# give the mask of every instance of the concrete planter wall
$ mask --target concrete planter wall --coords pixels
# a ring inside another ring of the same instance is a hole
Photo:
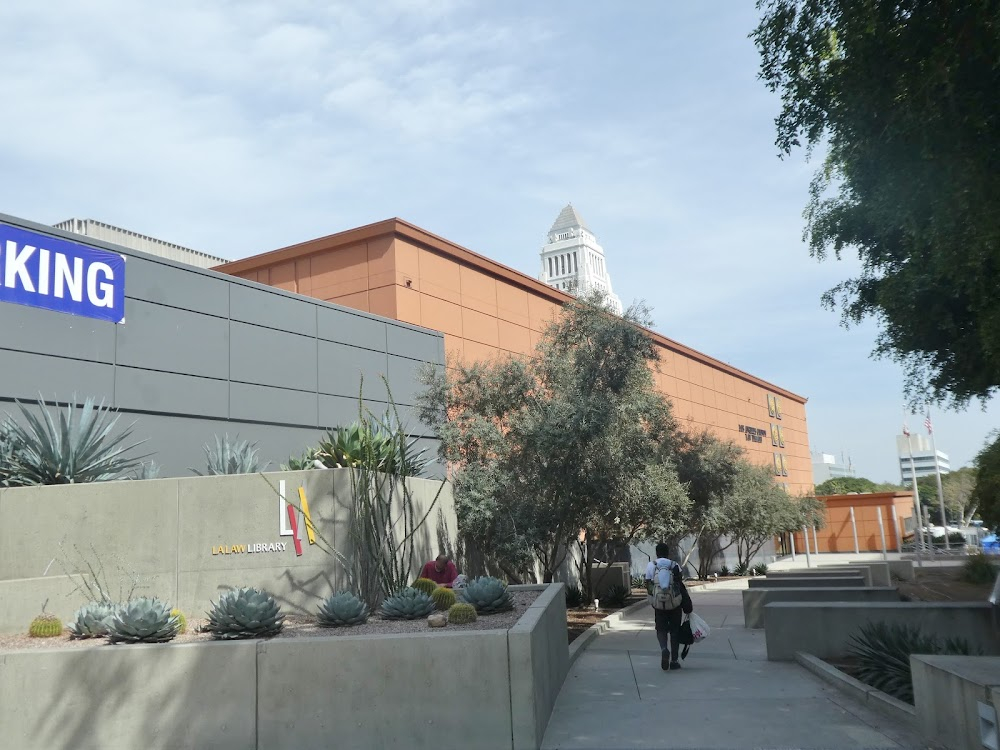
[[[138,575],[144,584],[137,594],[161,597],[190,615],[201,616],[222,590],[243,585],[262,587],[276,596],[286,612],[312,614],[321,599],[348,583],[335,557],[323,551],[324,540],[350,559],[352,551],[347,529],[352,499],[350,470],[329,470],[115,482],[0,490],[0,632],[23,632],[48,598],[47,611],[66,621],[85,600],[73,592],[74,582],[64,575],[63,563],[70,564],[70,573],[86,573],[76,553],[103,564],[114,596],[128,582],[120,580],[117,569],[124,567]],[[416,548],[412,561],[414,577],[424,562],[436,555],[442,539],[454,539],[456,523],[450,485],[445,485],[424,526],[416,533]],[[283,480],[287,501],[299,507],[298,488],[304,489],[317,536],[315,544],[309,544],[303,514],[296,512],[302,555],[297,554],[292,537],[279,533],[290,524],[277,492]],[[429,508],[442,484],[438,480],[410,479],[415,506],[421,515]],[[259,545],[267,545],[267,551],[249,551]]]
[[[199,643],[20,651],[0,655],[0,720],[4,742],[21,750],[49,750],[60,747],[88,750],[207,748],[217,750],[295,750],[316,747],[474,748],[484,750],[519,750],[539,747],[554,701],[568,670],[563,584],[547,585],[537,600],[511,630],[466,631],[448,630],[406,635],[340,636],[226,643]]]

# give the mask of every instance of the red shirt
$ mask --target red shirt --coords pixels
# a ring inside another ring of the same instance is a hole
[[[436,561],[433,560],[426,563],[423,567],[420,577],[426,578],[432,580],[440,585],[450,587],[458,575],[456,566],[453,561],[449,560],[442,571],[438,571],[436,567]]]

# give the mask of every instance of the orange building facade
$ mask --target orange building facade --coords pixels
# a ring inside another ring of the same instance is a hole
[[[886,492],[827,496],[817,497],[826,507],[824,528],[818,529],[814,535],[810,531],[809,548],[810,552],[855,553],[855,529],[859,552],[882,552],[882,535],[884,531],[886,551],[901,551],[901,542],[909,540],[914,531],[914,509],[912,493],[906,492]],[[795,549],[801,553],[805,551],[803,536],[800,532],[795,535]],[[880,528],[879,515],[883,523]]]
[[[522,356],[531,354],[547,324],[571,296],[525,275],[402,220],[392,219],[217,266],[215,270],[279,288],[443,332],[447,357],[467,362],[508,355]],[[662,360],[654,377],[659,390],[671,400],[678,423],[688,431],[708,430],[742,445],[752,460],[769,466],[792,494],[809,494],[813,486],[805,407],[806,399],[651,331]]]

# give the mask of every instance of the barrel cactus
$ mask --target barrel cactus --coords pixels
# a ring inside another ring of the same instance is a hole
[[[29,634],[31,637],[44,638],[48,638],[60,636],[63,630],[63,625],[59,618],[51,614],[47,614],[43,612],[33,619],[29,627]]]
[[[385,619],[404,619],[411,620],[426,617],[435,609],[434,600],[426,593],[413,587],[408,587],[389,597],[383,601],[380,611],[381,616]]]
[[[141,597],[130,601],[116,612],[110,622],[108,636],[110,643],[162,643],[171,640],[176,636],[180,626],[178,618],[171,614],[171,606],[155,598]]]
[[[475,609],[472,605],[464,603],[456,603],[449,608],[448,613],[448,620],[450,624],[467,624],[477,621],[477,613]]]
[[[364,623],[368,617],[369,611],[367,605],[350,591],[342,591],[332,595],[321,604],[318,615],[318,622],[321,627],[348,627]]]
[[[172,615],[178,618],[179,624],[178,634],[184,634],[187,629],[187,621],[186,617],[181,610],[177,609],[170,610]]]
[[[239,639],[275,636],[283,627],[284,616],[273,596],[255,588],[240,588],[222,594],[209,613],[207,629],[217,639]]]
[[[80,608],[76,613],[73,620],[68,625],[72,637],[81,639],[108,636],[111,623],[117,608],[109,602],[103,601],[95,601],[87,604]]]
[[[434,591],[438,588],[438,584],[434,581],[430,579],[421,577],[415,580],[411,587],[422,591],[428,595],[432,595]]]
[[[494,577],[484,576],[470,581],[465,588],[461,590],[462,599],[473,606],[479,614],[492,614],[512,610],[514,603],[505,583]]]
[[[449,610],[451,606],[456,603],[456,596],[453,590],[445,587],[438,587],[431,595],[437,609],[443,611]]]

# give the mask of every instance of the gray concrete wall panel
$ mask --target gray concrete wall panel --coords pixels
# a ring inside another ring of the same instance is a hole
[[[235,420],[272,422],[282,424],[308,425],[315,422],[318,410],[316,393],[233,382],[230,385],[230,417]]]
[[[275,288],[247,281],[245,285],[233,285],[230,289],[230,318],[233,320],[300,334],[314,338],[317,332],[316,305],[304,298],[278,293]]]
[[[230,330],[230,380],[238,382],[265,385],[288,389],[317,392],[317,342],[315,338],[234,321]]]
[[[362,377],[364,382],[364,398],[384,401],[386,397],[385,385],[381,377],[388,374],[388,363],[386,354],[343,344],[320,340],[318,351],[318,383],[320,393],[357,398]]]
[[[393,397],[397,404],[412,405],[416,403],[416,396],[423,388],[419,378],[421,370],[425,365],[424,361],[401,357],[390,354],[388,364],[388,378]]]
[[[323,340],[336,342],[381,352],[386,352],[387,327],[399,327],[373,317],[364,316],[354,312],[328,307],[318,307],[318,337]]]
[[[102,243],[90,242],[88,237],[83,244],[94,244],[117,250],[128,257],[126,265],[126,298],[160,304],[224,318],[229,316],[229,283],[220,275],[207,273],[188,267],[145,256],[133,250]],[[67,239],[80,243],[82,238],[77,235],[68,235]],[[130,321],[126,314],[126,325]]]
[[[0,329],[0,349],[45,354],[56,352],[63,357],[112,364],[115,360],[115,329],[101,321],[73,316],[68,323],[64,313],[9,304],[3,307]]]
[[[0,403],[0,411],[11,412],[19,411],[15,404],[11,403],[14,399],[35,402],[40,393],[47,399],[69,400],[75,392],[81,403],[87,395],[99,402],[103,399],[108,405],[113,404],[115,369],[112,365],[76,360],[67,360],[57,356],[50,356],[0,349],[0,387],[5,403]]]
[[[229,417],[229,382],[224,379],[220,380],[120,366],[116,369],[115,386],[115,407],[130,411],[150,411],[208,417],[224,420]]]
[[[389,326],[387,332],[388,351],[400,356],[418,360],[425,360],[427,351],[433,351],[438,341],[437,337],[427,332],[400,326]]]
[[[117,328],[117,363],[123,365],[221,379],[229,378],[229,322],[225,319],[137,300],[126,300],[126,323]]]

